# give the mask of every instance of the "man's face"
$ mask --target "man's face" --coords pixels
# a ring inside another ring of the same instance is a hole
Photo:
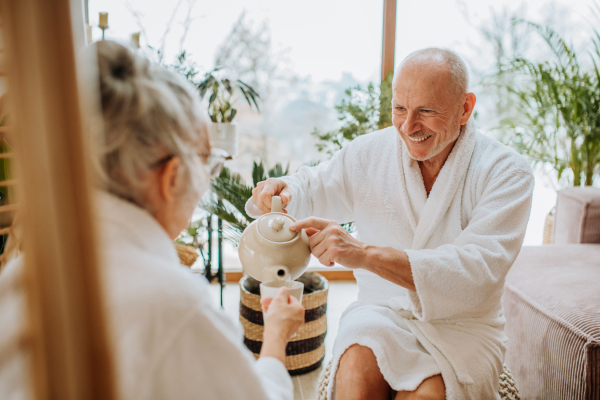
[[[459,135],[464,102],[457,98],[451,89],[450,74],[444,67],[425,65],[421,63],[410,63],[401,68],[394,80],[392,106],[392,122],[402,138],[412,158],[419,161],[430,160],[455,142]]]

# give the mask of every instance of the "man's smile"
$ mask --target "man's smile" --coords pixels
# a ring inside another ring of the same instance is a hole
[[[429,139],[433,135],[426,135],[428,136],[416,137],[412,137],[408,136],[409,140],[415,143],[420,143],[425,141]]]

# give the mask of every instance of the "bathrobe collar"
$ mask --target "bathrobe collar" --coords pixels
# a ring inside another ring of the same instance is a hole
[[[412,249],[422,249],[432,235],[444,216],[457,192],[458,188],[463,185],[474,148],[476,139],[474,122],[471,118],[467,123],[439,174],[428,198],[427,197],[420,169],[417,161],[411,158],[402,139],[398,134],[397,139],[399,160],[400,178],[405,180],[405,184],[400,186],[399,191],[405,211],[414,234]]]
[[[169,262],[164,265],[179,265],[179,259],[172,241],[164,229],[149,212],[130,202],[103,191],[97,191],[99,213],[98,214],[101,227],[104,231],[103,237],[108,240],[119,240],[123,246],[134,246],[146,253],[163,258]]]

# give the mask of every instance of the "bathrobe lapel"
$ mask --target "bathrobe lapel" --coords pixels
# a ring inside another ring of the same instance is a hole
[[[397,157],[400,182],[399,189],[400,202],[414,235],[416,233],[419,222],[422,209],[427,199],[422,177],[417,162],[411,158],[399,134],[396,138]]]
[[[438,226],[445,216],[451,204],[459,189],[463,186],[474,148],[476,136],[473,122],[469,120],[464,132],[460,136],[436,180],[429,197],[424,201],[420,212],[421,218],[418,220],[411,248],[416,250],[424,248]],[[425,195],[424,185],[418,164],[415,160],[411,169],[415,171],[411,175],[419,174],[421,188],[414,188],[415,193]],[[402,155],[408,157],[408,152],[404,147]],[[413,183],[417,180],[413,178]]]

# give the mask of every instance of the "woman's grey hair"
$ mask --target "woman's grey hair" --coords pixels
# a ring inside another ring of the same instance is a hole
[[[453,94],[460,98],[469,91],[470,79],[468,68],[462,57],[457,53],[452,50],[443,48],[431,47],[412,52],[400,63],[396,71],[397,72],[408,62],[411,60],[420,58],[420,57],[440,60],[445,64],[450,72]]]
[[[195,172],[202,168],[198,152],[208,152],[207,122],[200,108],[200,99],[192,86],[180,76],[135,54],[128,48],[112,41],[99,41],[94,45],[96,50],[103,122],[96,145],[99,151],[100,179],[104,189],[147,209],[144,178],[156,165],[157,161],[166,156],[178,157],[182,160],[184,185],[191,190],[197,186]]]

